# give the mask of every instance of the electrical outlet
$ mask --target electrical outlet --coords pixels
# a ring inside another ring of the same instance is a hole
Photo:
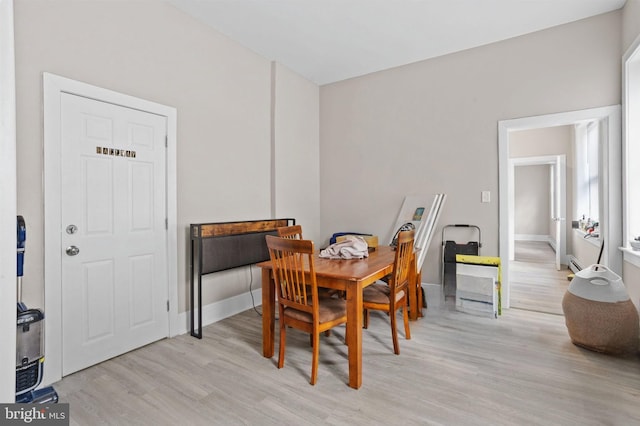
[[[481,194],[481,202],[484,203],[489,203],[490,201],[490,191],[482,191]]]

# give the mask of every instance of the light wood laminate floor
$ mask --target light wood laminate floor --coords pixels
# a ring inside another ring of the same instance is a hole
[[[555,267],[555,253],[547,242],[535,242],[515,241],[515,260],[510,262],[510,288],[511,292],[510,301],[512,308],[522,309],[562,315],[562,299],[570,283],[566,277],[571,273],[565,266],[559,271]]]
[[[283,369],[276,368],[276,358],[266,359],[261,356],[261,319],[253,309],[203,328],[204,337],[201,341],[186,335],[163,340],[66,377],[54,385],[62,402],[70,402],[71,425],[380,425],[640,425],[640,358],[636,356],[621,358],[594,353],[575,346],[570,342],[562,316],[516,309],[507,310],[498,320],[456,312],[451,305],[443,302],[438,308],[433,302],[423,318],[411,324],[412,340],[406,341],[400,332],[400,356],[393,355],[388,320],[382,313],[372,311],[370,328],[363,331],[363,386],[357,391],[348,386],[347,348],[343,344],[345,327],[339,327],[328,337],[321,337],[319,377],[316,386],[309,385],[311,354],[308,335],[292,329],[288,332],[287,358]]]

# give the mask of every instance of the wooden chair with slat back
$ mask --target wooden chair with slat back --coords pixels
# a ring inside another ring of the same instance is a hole
[[[314,265],[314,246],[311,240],[290,239],[268,235],[266,239],[272,265],[279,310],[280,347],[279,351],[278,368],[282,368],[284,364],[286,340],[286,330],[288,326],[310,333],[312,340],[312,366],[310,382],[313,386],[317,379],[319,348],[319,337],[321,333],[347,321],[346,304],[344,300],[336,298],[319,298]]]
[[[302,234],[302,229],[301,225],[290,225],[292,226],[281,227],[277,228],[277,232],[279,237],[285,238],[296,239],[303,239]]]
[[[380,310],[388,313],[390,318],[392,335],[393,341],[394,353],[399,355],[399,349],[396,322],[396,314],[397,310],[402,309],[404,322],[405,336],[408,341],[411,338],[409,325],[407,296],[410,274],[411,261],[413,256],[414,244],[414,230],[399,232],[393,271],[390,277],[388,283],[377,283],[365,288],[363,292],[364,328],[368,328],[369,318],[369,310]]]

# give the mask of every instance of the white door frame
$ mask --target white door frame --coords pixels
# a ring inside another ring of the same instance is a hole
[[[17,298],[16,289],[16,196],[17,192],[16,175],[16,127],[14,47],[13,0],[0,0],[0,168],[0,192],[2,199],[0,206],[0,272],[0,332],[1,343],[0,348],[0,403],[11,403],[15,402],[16,302]]]
[[[177,112],[175,108],[166,106],[44,72],[43,76],[44,90],[44,196],[45,284],[45,348],[46,364],[43,381],[44,386],[62,379],[62,321],[61,242],[60,231],[61,223],[60,188],[61,176],[60,164],[61,146],[61,93],[68,93],[160,115],[167,117],[167,161],[166,168],[168,233],[167,238],[167,261],[169,313],[169,325],[168,336],[171,337],[179,333],[178,325],[177,226],[176,146],[177,138]]]
[[[615,273],[622,274],[622,255],[618,249],[622,244],[622,178],[621,109],[620,104],[605,107],[507,120],[498,121],[499,165],[499,248],[502,270],[502,295],[503,307],[510,308],[509,256],[511,245],[508,232],[513,225],[509,215],[508,197],[510,184],[509,179],[509,133],[514,131],[574,124],[579,121],[596,119],[606,126],[607,139],[601,141],[603,172],[600,181],[603,210],[601,214],[601,235],[605,242],[603,257],[604,261]]]
[[[560,223],[561,228],[559,233],[556,237],[556,244],[554,248],[556,255],[556,266],[559,270],[561,264],[568,264],[568,260],[566,252],[566,201],[567,197],[566,190],[566,156],[563,154],[559,155],[555,155],[528,157],[509,158],[509,191],[508,195],[509,215],[509,240],[510,244],[508,261],[514,260],[515,254],[515,177],[515,167],[539,165],[554,165],[558,167],[560,173],[552,184],[558,197],[560,214],[558,215],[564,219],[564,224]]]

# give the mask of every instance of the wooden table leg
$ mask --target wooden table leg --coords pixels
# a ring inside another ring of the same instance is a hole
[[[349,365],[349,386],[357,390],[362,384],[362,326],[363,322],[362,301],[362,283],[358,282],[351,282],[347,287],[346,298],[347,296],[347,338]]]
[[[271,270],[267,268],[262,268],[262,323],[263,345],[263,356],[269,358],[273,357],[274,353],[274,341],[275,319],[274,300],[275,302],[275,286],[271,276]]]

